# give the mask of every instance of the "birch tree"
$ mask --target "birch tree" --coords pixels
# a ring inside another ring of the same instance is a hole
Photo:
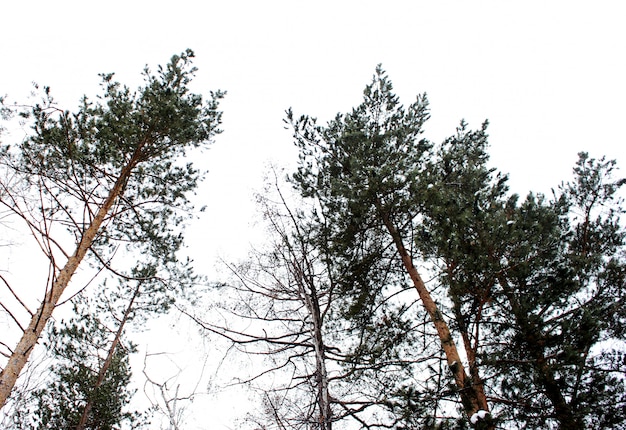
[[[386,428],[400,421],[389,404],[401,384],[411,379],[411,360],[402,355],[398,348],[411,338],[411,330],[404,326],[406,309],[399,311],[390,304],[380,306],[376,314],[382,318],[383,310],[390,318],[384,323],[377,319],[374,324],[355,325],[343,318],[345,299],[339,292],[337,279],[331,271],[312,216],[313,206],[287,199],[277,177],[269,175],[271,187],[258,199],[267,233],[267,242],[252,251],[247,259],[239,264],[228,264],[233,277],[219,287],[226,298],[222,307],[223,317],[215,309],[209,314],[188,313],[204,330],[228,339],[234,348],[254,364],[248,377],[240,374],[236,382],[250,387],[260,393],[261,413],[249,415],[249,422],[267,429],[311,429],[326,430],[359,427],[375,429]],[[379,338],[381,325],[386,325],[385,334],[394,333],[377,352],[356,352],[366,343],[375,343],[374,336]],[[243,356],[230,351],[233,358]]]

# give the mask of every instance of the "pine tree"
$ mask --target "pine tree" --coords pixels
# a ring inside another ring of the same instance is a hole
[[[141,416],[135,412],[128,411],[127,407],[133,393],[128,387],[131,375],[128,359],[130,353],[134,352],[134,345],[121,342],[112,356],[105,377],[98,383],[100,371],[106,359],[111,342],[112,333],[99,319],[89,314],[85,314],[66,322],[53,326],[49,333],[48,347],[54,360],[51,369],[51,375],[45,387],[37,390],[33,393],[36,406],[34,410],[34,426],[38,429],[73,429],[78,427],[86,405],[91,404],[88,420],[84,424],[84,429],[110,429],[119,428],[122,424],[137,428],[142,422]]]
[[[222,92],[212,93],[208,101],[190,91],[188,86],[196,70],[191,66],[193,52],[188,50],[154,73],[145,68],[145,85],[134,92],[115,81],[112,74],[102,75],[103,95],[94,102],[84,98],[76,114],[61,110],[54,104],[49,88],[45,88],[43,101],[20,113],[26,122],[31,121],[33,132],[24,141],[0,151],[0,167],[4,170],[0,182],[0,204],[24,223],[48,261],[50,276],[47,284],[43,285],[39,308],[33,313],[16,293],[20,288],[8,286],[30,321],[26,325],[15,311],[10,314],[23,336],[6,354],[9,358],[0,375],[0,408],[4,405],[35,345],[74,274],[85,258],[96,268],[124,278],[131,278],[135,260],[156,268],[155,276],[163,280],[188,273],[190,266],[175,255],[183,243],[182,227],[192,210],[189,200],[203,174],[181,158],[190,150],[210,143],[218,131],[221,115],[217,108]]]
[[[289,110],[287,120],[292,126],[296,143],[300,149],[300,165],[292,180],[303,196],[314,196],[319,200],[327,225],[323,234],[340,271],[347,273],[345,290],[353,299],[352,313],[363,316],[379,301],[386,287],[385,283],[369,282],[381,272],[376,268],[391,261],[402,268],[416,290],[438,338],[467,418],[473,417],[479,410],[490,411],[481,380],[467,373],[446,317],[417,270],[414,251],[412,246],[421,211],[418,196],[426,190],[427,184],[422,177],[432,145],[421,137],[424,124],[429,116],[426,96],[419,96],[416,102],[405,109],[392,91],[391,83],[382,69],[378,67],[372,83],[365,88],[363,103],[344,116],[340,114],[325,127],[317,125],[313,118],[303,116],[296,120]],[[492,428],[488,418],[479,422],[478,427]],[[413,351],[416,358],[421,357],[422,351]]]
[[[347,299],[344,316],[365,327],[377,317],[375,310],[394,289],[395,281],[382,268],[400,260],[433,324],[453,378],[452,391],[459,395],[467,422],[441,419],[431,415],[422,407],[430,401],[435,411],[450,392],[450,383],[441,383],[442,369],[431,361],[420,373],[425,383],[390,390],[388,404],[394,411],[423,417],[421,423],[407,422],[407,426],[463,428],[469,421],[475,428],[494,428],[497,423],[522,423],[529,428],[612,428],[623,425],[624,385],[623,351],[624,337],[624,230],[621,224],[622,203],[617,194],[625,180],[613,180],[615,161],[596,160],[581,152],[573,182],[561,185],[552,198],[531,193],[523,200],[508,191],[507,176],[489,167],[487,124],[472,132],[463,121],[454,136],[435,147],[420,136],[428,114],[425,96],[406,109],[400,105],[384,72],[379,67],[372,84],[366,87],[364,102],[347,115],[340,114],[325,127],[306,115],[296,120],[290,110],[288,116],[300,154],[300,165],[292,181],[303,197],[314,197],[319,201],[318,246],[328,252],[330,264]],[[386,348],[383,333],[360,346],[359,357],[373,356]],[[428,288],[416,270],[417,258],[436,275]],[[458,334],[468,369],[463,366],[452,334]],[[425,348],[414,357],[430,357]]]
[[[509,195],[505,176],[486,166],[488,159],[485,129],[469,133],[463,123],[457,135],[443,143],[426,172],[432,185],[424,199],[425,217],[417,243],[425,256],[436,260],[441,268],[441,281],[448,289],[457,326],[463,336],[471,368],[480,369],[499,419],[539,429],[555,423],[562,429],[585,428],[616,428],[624,423],[624,390],[623,365],[619,364],[623,342],[624,231],[620,224],[621,202],[616,193],[624,181],[612,179],[614,161],[595,160],[582,153],[575,169],[575,181],[563,185],[553,199],[531,194],[521,203],[517,195]]]

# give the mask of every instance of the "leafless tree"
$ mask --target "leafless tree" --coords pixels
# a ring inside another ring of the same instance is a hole
[[[314,226],[307,217],[311,214],[302,206],[292,210],[274,172],[272,194],[268,191],[258,199],[272,242],[264,248],[254,250],[244,264],[227,265],[235,280],[219,287],[229,299],[219,320],[208,315],[202,316],[197,312],[185,311],[202,329],[228,339],[236,350],[251,358],[255,369],[250,376],[238,378],[237,382],[260,391],[263,417],[250,417],[250,423],[265,429],[305,429],[328,430],[345,427],[350,422],[363,428],[384,428],[394,421],[385,402],[384,380],[401,379],[408,365],[401,357],[369,363],[356,359],[352,351],[367,335],[365,329],[356,334],[351,324],[341,317],[343,304],[332,271],[318,245]]]

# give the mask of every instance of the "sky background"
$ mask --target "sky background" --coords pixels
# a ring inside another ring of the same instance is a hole
[[[569,178],[579,150],[618,159],[618,166],[626,164],[626,139],[624,129],[626,114],[626,5],[621,1],[359,1],[132,1],[24,1],[4,3],[0,14],[0,92],[11,101],[25,101],[34,82],[50,87],[61,108],[74,109],[82,95],[97,95],[100,73],[116,72],[117,79],[135,89],[141,82],[140,72],[146,64],[153,68],[189,47],[195,51],[198,74],[191,87],[198,92],[225,89],[223,133],[212,147],[195,161],[210,171],[198,194],[198,205],[208,205],[208,211],[190,228],[190,251],[200,266],[208,272],[219,255],[235,258],[244,254],[254,230],[253,191],[261,189],[268,162],[292,166],[297,157],[289,131],[283,128],[284,111],[291,106],[296,114],[314,115],[323,123],[359,104],[377,64],[382,63],[404,105],[414,102],[416,94],[427,93],[431,104],[431,119],[426,125],[426,137],[438,143],[453,133],[461,118],[477,129],[486,118],[490,123],[491,165],[510,174],[512,190],[524,195],[530,190],[545,192]],[[230,428],[216,421],[195,423],[193,428]],[[7,143],[18,135],[2,138]]]

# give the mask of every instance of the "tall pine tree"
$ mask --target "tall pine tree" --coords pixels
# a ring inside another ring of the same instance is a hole
[[[574,170],[575,180],[561,186],[551,199],[541,195],[530,194],[521,203],[517,195],[509,195],[505,176],[487,167],[488,155],[485,129],[471,133],[463,123],[457,134],[441,145],[424,173],[430,183],[423,202],[424,217],[417,243],[424,256],[438,262],[441,282],[447,287],[456,326],[462,335],[471,369],[489,381],[487,389],[499,419],[539,429],[558,424],[560,429],[589,428],[617,428],[624,425],[623,405],[625,400],[623,371],[624,319],[624,232],[619,218],[623,210],[616,192],[625,181],[612,178],[615,161],[595,160],[583,152]]]
[[[97,267],[123,277],[131,277],[135,260],[157,268],[157,276],[168,278],[188,273],[188,262],[180,261],[176,254],[183,242],[182,227],[192,208],[189,199],[202,177],[202,172],[180,159],[190,150],[208,144],[219,131],[221,116],[218,105],[222,92],[212,93],[208,100],[190,91],[189,84],[196,70],[192,65],[193,52],[188,50],[172,57],[171,62],[154,73],[146,67],[144,85],[135,92],[117,82],[112,74],[102,75],[103,94],[95,102],[84,98],[79,109],[74,113],[59,109],[50,95],[49,88],[45,88],[42,102],[19,113],[32,125],[32,134],[13,147],[0,147],[0,205],[19,220],[32,235],[47,261],[50,276],[41,287],[38,309],[31,311],[17,292],[24,290],[8,284],[11,279],[5,278],[18,310],[10,312],[17,328],[23,331],[15,347],[9,347],[12,341],[2,341],[8,358],[0,373],[0,408],[4,405],[40,336],[75,273],[86,257]],[[127,259],[114,258],[123,254]]]
[[[422,177],[431,146],[422,136],[424,124],[429,116],[426,96],[419,96],[416,102],[406,108],[401,105],[386,74],[378,67],[372,83],[365,88],[363,103],[345,115],[340,114],[325,127],[317,125],[315,119],[305,116],[295,119],[289,110],[287,120],[292,126],[296,143],[300,149],[300,165],[292,179],[304,197],[315,196],[319,201],[327,223],[322,229],[336,263],[348,274],[344,292],[353,298],[353,312],[362,316],[380,299],[385,287],[384,283],[369,282],[370,278],[380,273],[376,268],[391,257],[397,267],[402,267],[406,276],[414,286],[436,332],[465,414],[468,419],[480,411],[488,412],[489,408],[481,380],[475,378],[466,370],[448,321],[416,267],[416,254],[413,249],[414,236],[421,213],[418,196],[428,187]],[[486,428],[492,428],[488,416],[477,425]],[[415,350],[415,356],[420,357],[423,351]]]

